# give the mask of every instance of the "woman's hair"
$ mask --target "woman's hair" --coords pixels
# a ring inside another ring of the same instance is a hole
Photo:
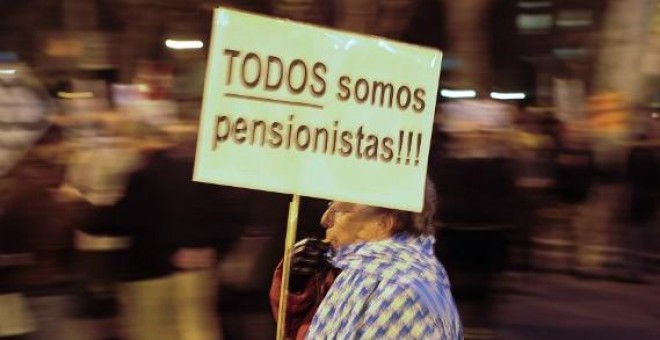
[[[434,183],[427,177],[425,187],[424,205],[422,211],[418,213],[392,209],[381,208],[384,212],[389,213],[394,215],[397,221],[395,228],[395,232],[405,232],[414,235],[435,235],[436,223],[434,219],[438,201]]]

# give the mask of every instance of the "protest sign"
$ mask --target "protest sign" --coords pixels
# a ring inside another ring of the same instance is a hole
[[[215,11],[198,141],[194,177],[197,181],[415,211],[421,211],[441,59],[440,51],[395,42],[375,37],[369,37],[220,8]]]

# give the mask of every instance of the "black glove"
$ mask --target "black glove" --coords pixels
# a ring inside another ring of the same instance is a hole
[[[327,252],[330,247],[330,243],[314,238],[308,238],[300,241],[294,245],[291,254],[291,268],[289,281],[289,289],[293,292],[298,292],[303,291],[310,279],[317,273],[325,271],[331,268],[331,266],[326,255]]]

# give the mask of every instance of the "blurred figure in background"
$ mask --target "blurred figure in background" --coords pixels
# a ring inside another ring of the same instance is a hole
[[[150,153],[143,167],[130,176],[125,195],[116,205],[113,234],[131,236],[132,243],[128,250],[124,270],[124,283],[120,286],[127,339],[218,339],[222,338],[215,309],[218,289],[215,271],[217,260],[235,240],[240,233],[241,217],[236,215],[238,202],[228,191],[222,191],[216,186],[191,182],[194,156],[194,129],[190,126],[169,127],[165,129],[183,138],[173,145]]]
[[[588,236],[589,221],[586,203],[589,197],[594,169],[594,157],[591,149],[589,125],[582,121],[570,121],[559,125],[557,137],[555,168],[555,185],[560,204],[569,211],[567,218],[569,240],[572,244],[571,265],[570,270],[580,271],[585,256],[585,252],[582,246]]]
[[[485,100],[463,100],[442,105],[443,128],[449,136],[447,151],[434,168],[434,175],[441,203],[438,208],[438,219],[442,225],[438,231],[436,253],[444,264],[453,283],[452,289],[464,322],[466,339],[473,338],[487,339],[494,337],[492,309],[494,305],[492,288],[497,276],[504,268],[507,256],[507,236],[517,222],[518,207],[514,163],[509,153],[506,134],[511,124],[511,108],[504,104]]]
[[[589,143],[589,128],[587,124],[579,123],[569,123],[560,127],[560,135],[557,148],[557,159],[556,182],[558,193],[562,200],[573,203],[584,202],[588,197],[591,180],[591,173],[593,170],[593,157]]]
[[[23,270],[20,280],[23,290],[27,295],[34,314],[35,332],[31,335],[31,339],[72,338],[71,319],[74,303],[73,298],[78,281],[74,271],[72,239],[73,229],[78,225],[83,207],[59,191],[58,187],[63,177],[64,163],[58,162],[61,145],[61,131],[56,127],[52,127],[41,138],[34,147],[23,159],[14,171],[16,182],[15,193],[4,215],[3,227],[21,231],[16,237],[22,234],[28,238],[22,242],[16,239],[16,246],[27,245],[31,260],[30,265]]]
[[[12,214],[8,212],[11,208],[11,202],[15,191],[16,182],[7,178],[2,178],[0,189],[0,339],[13,340],[28,339],[28,335],[35,330],[34,317],[28,306],[27,299],[23,293],[24,287],[20,279],[20,274],[24,272],[26,267],[33,263],[33,255],[29,246],[27,231],[19,223],[15,223]]]
[[[627,279],[637,282],[643,282],[646,267],[642,254],[649,250],[647,238],[651,236],[650,231],[656,226],[658,197],[660,192],[660,165],[657,158],[658,145],[650,139],[648,133],[640,133],[632,143],[627,162],[628,197],[627,228],[629,228],[627,245],[630,250],[630,254],[637,254],[626,259],[628,273]]]
[[[88,332],[93,338],[112,339],[118,337],[116,320],[118,313],[116,285],[120,278],[119,265],[131,238],[106,234],[113,220],[114,206],[123,195],[128,176],[141,165],[142,157],[136,141],[121,134],[118,127],[127,122],[114,117],[114,113],[89,115],[86,120],[94,127],[96,132],[87,137],[73,132],[69,135],[81,137],[70,139],[73,151],[69,161],[65,182],[60,189],[77,194],[80,201],[87,206],[87,211],[81,224],[77,226],[75,237],[78,264],[84,280],[78,295],[77,319],[87,326]],[[76,128],[67,127],[72,130]]]
[[[588,124],[588,130],[581,128],[573,131],[582,131],[576,140],[587,140],[586,146],[590,150],[592,173],[590,181],[588,199],[581,207],[578,226],[578,258],[576,271],[581,277],[604,278],[626,278],[621,269],[625,257],[620,246],[627,233],[626,222],[628,203],[626,176],[626,160],[628,156],[629,142],[632,117],[629,105],[621,93],[607,92],[589,96],[586,105]]]

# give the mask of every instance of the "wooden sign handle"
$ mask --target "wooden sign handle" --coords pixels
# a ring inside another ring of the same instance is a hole
[[[285,329],[288,293],[288,289],[290,273],[291,257],[291,251],[295,242],[296,238],[300,196],[296,194],[294,194],[290,203],[285,242],[282,270],[282,277],[280,294],[277,325],[277,340],[285,340]]]

